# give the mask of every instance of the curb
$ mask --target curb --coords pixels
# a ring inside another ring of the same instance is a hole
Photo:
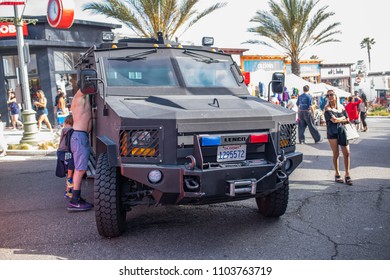
[[[56,156],[56,150],[7,150],[7,155],[18,156]]]

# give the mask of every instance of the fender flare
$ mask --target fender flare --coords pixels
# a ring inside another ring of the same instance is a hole
[[[117,146],[115,142],[106,136],[97,136],[97,139],[101,142],[103,150],[107,153],[108,163],[110,167],[117,166],[118,164],[118,159]],[[99,152],[105,152],[103,151],[101,151]]]

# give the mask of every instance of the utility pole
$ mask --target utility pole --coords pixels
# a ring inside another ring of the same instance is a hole
[[[30,92],[29,88],[28,75],[27,62],[29,61],[29,57],[25,57],[28,55],[28,46],[24,44],[23,26],[24,22],[23,18],[19,11],[19,5],[14,5],[14,12],[15,16],[14,20],[14,24],[16,27],[17,42],[17,46],[19,62],[20,75],[19,76],[23,97],[24,109],[22,113],[22,117],[24,128],[23,136],[20,143],[25,143],[34,145],[38,144],[38,140],[36,138],[38,132],[37,127],[37,123],[35,115],[36,111],[32,110],[32,106]]]

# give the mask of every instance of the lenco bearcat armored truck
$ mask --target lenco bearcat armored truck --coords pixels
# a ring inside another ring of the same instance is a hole
[[[209,46],[183,46],[172,42],[166,43],[161,35],[156,39],[134,39],[92,48],[84,54],[78,65],[80,90],[92,95],[93,127],[90,137],[92,150],[97,162],[94,183],[94,200],[96,221],[99,234],[105,237],[115,237],[121,235],[126,228],[126,213],[138,205],[198,205],[254,199],[261,214],[267,217],[278,217],[284,214],[288,205],[289,189],[289,177],[302,161],[302,154],[296,151],[296,133],[295,112],[250,95],[239,67],[230,56]],[[281,92],[283,88],[284,73],[276,73],[272,86],[273,92]],[[212,38],[204,38],[205,43]]]

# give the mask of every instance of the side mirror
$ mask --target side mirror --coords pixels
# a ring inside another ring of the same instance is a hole
[[[272,92],[278,94],[283,93],[284,89],[285,77],[284,73],[280,72],[274,72],[272,76]]]
[[[98,85],[97,73],[95,70],[91,69],[84,69],[79,72],[79,86],[81,91],[85,94],[96,94],[98,88],[97,83]]]

